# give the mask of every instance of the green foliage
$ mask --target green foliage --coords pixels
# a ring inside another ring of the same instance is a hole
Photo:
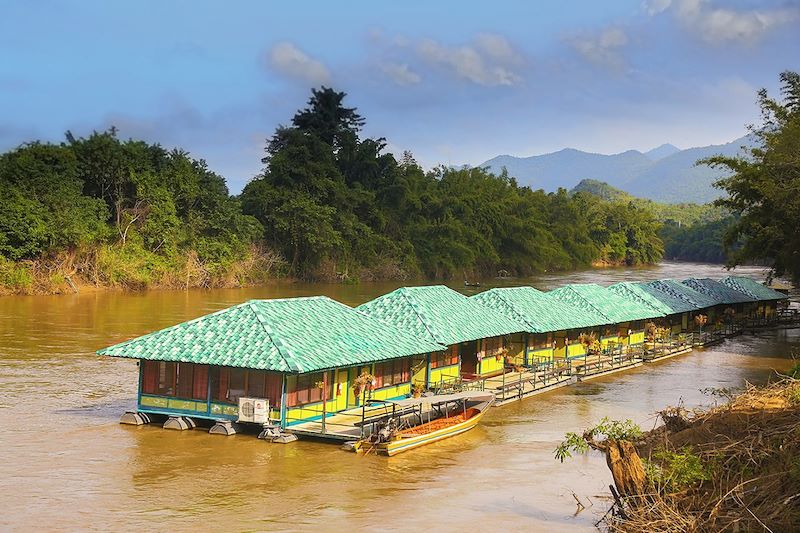
[[[727,217],[723,219],[700,223],[690,226],[679,226],[673,222],[665,224],[661,230],[660,235],[665,244],[665,258],[714,263],[727,263],[728,253],[723,244],[726,232],[734,222],[734,217]]]
[[[74,154],[66,147],[36,143],[30,143],[0,156],[0,243],[0,255],[13,260],[29,258],[55,250],[95,242],[105,236],[107,232],[105,221],[107,214],[103,201],[82,195],[82,183],[77,175],[77,162]]]
[[[264,243],[290,260],[289,274],[311,277],[332,276],[351,282],[364,275],[402,277],[424,275],[439,278],[472,275],[495,275],[499,269],[518,275],[584,266],[598,260],[630,264],[659,261],[662,251],[657,222],[646,210],[631,202],[605,202],[585,193],[572,196],[564,190],[549,194],[520,186],[504,172],[499,177],[479,168],[438,168],[425,172],[407,152],[399,161],[385,150],[385,139],[359,137],[364,121],[355,108],[344,107],[345,94],[324,87],[313,90],[307,108],[297,112],[288,126],[279,126],[267,144],[263,172],[246,186],[239,198],[231,197],[223,179],[187,153],[136,140],[120,140],[115,129],[78,138],[69,133],[60,145],[33,143],[0,155],[0,257],[14,261],[35,260],[81,251],[95,257],[90,278],[117,285],[146,286],[181,270],[202,270],[202,277],[222,275],[235,263],[250,262],[253,245]]]
[[[771,99],[765,90],[759,91],[758,96],[762,114],[762,124],[752,132],[759,144],[750,150],[749,157],[711,157],[701,162],[716,168],[723,168],[732,172],[731,176],[718,181],[715,185],[728,193],[728,197],[717,201],[718,205],[730,210],[738,217],[726,234],[725,243],[731,253],[730,266],[750,261],[765,261],[771,266],[773,274],[790,276],[800,280],[800,234],[797,230],[797,222],[800,217],[800,197],[796,192],[800,185],[800,75],[791,71],[780,74],[782,101]]]
[[[653,453],[651,459],[644,462],[647,480],[655,487],[675,491],[682,490],[711,479],[711,465],[704,464],[700,457],[692,452],[691,447],[686,446],[678,452],[663,450],[658,450]]]
[[[574,196],[580,193],[591,195],[615,204],[635,207],[651,214],[659,223],[658,236],[663,243],[663,255],[670,259],[717,263],[726,263],[727,253],[723,245],[725,233],[735,220],[724,208],[708,204],[695,204],[691,203],[669,204],[638,198],[598,180],[585,179],[570,191]],[[603,241],[601,255],[606,260],[619,261],[626,256],[627,237],[619,233],[615,234],[605,228],[600,230]],[[634,241],[632,249],[638,251],[640,246]],[[658,247],[654,252],[658,254]]]
[[[562,462],[567,458],[572,458],[572,452],[583,454],[587,452],[592,445],[600,441],[609,440],[618,441],[623,440],[634,441],[642,436],[642,429],[630,419],[623,421],[611,420],[606,416],[596,426],[585,431],[582,436],[571,432],[566,434],[564,439],[554,451],[555,458]]]
[[[33,274],[27,265],[14,262],[0,257],[0,288],[3,287],[15,292],[28,292],[33,284],[34,280]]]
[[[596,261],[608,246],[614,249],[605,253],[616,262],[634,264],[659,260],[662,252],[655,221],[644,211],[626,206],[606,207],[604,202],[574,199],[563,190],[552,194],[521,187],[504,173],[497,177],[480,168],[438,168],[426,173],[407,152],[400,161],[384,151],[384,139],[358,138],[364,119],[352,108],[343,108],[345,94],[324,88],[313,91],[308,108],[297,112],[290,126],[279,127],[267,144],[264,172],[246,186],[241,196],[244,212],[257,218],[265,228],[265,241],[291,259],[291,270],[297,275],[313,277],[332,264],[343,279],[351,272],[393,264],[406,275],[424,274],[438,279],[473,274],[493,275],[500,269],[521,275],[545,270],[575,268]],[[604,241],[604,235],[592,234],[592,225],[614,224],[614,236]]]
[[[230,196],[223,178],[208,170],[204,161],[192,159],[186,152],[175,150],[168,152],[159,146],[131,140],[121,142],[113,129],[102,133],[95,132],[87,138],[76,138],[68,132],[66,143],[59,145],[32,143],[0,155],[0,257],[12,260],[37,259],[51,254],[87,248],[96,250],[94,278],[113,285],[146,286],[180,269],[186,263],[188,250],[194,250],[208,275],[219,274],[236,261],[248,259],[250,246],[263,232],[257,219],[243,214],[239,200]],[[5,272],[3,286],[11,287],[27,283],[25,276]],[[50,277],[49,284],[58,285],[58,279]]]

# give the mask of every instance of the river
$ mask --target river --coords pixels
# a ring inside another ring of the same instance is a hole
[[[200,431],[168,432],[155,426],[135,427],[118,425],[119,414],[135,406],[137,371],[134,361],[95,356],[96,349],[250,299],[325,294],[353,306],[400,286],[400,282],[354,285],[288,284],[233,290],[156,291],[141,293],[96,292],[70,296],[0,297],[0,510],[0,530],[136,530],[405,531],[589,531],[608,505],[603,496],[611,480],[603,458],[595,452],[560,464],[553,459],[553,450],[567,431],[579,431],[606,416],[633,419],[647,429],[653,426],[655,411],[681,401],[689,407],[713,403],[700,389],[765,382],[774,369],[785,370],[791,366],[790,354],[800,343],[799,330],[786,330],[729,339],[721,345],[593,381],[563,388],[489,411],[480,427],[466,434],[392,459],[346,453],[333,444],[301,441],[287,445],[268,444],[249,435],[222,437]],[[654,267],[549,274],[517,282],[548,289],[570,282],[595,282],[606,285],[621,280],[725,276],[719,266],[665,262]],[[572,491],[592,506],[577,514]],[[763,276],[759,268],[737,269],[737,274]]]

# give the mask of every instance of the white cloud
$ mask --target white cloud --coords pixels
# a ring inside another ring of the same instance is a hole
[[[745,10],[738,10],[712,6],[709,0],[650,0],[644,5],[647,12],[652,15],[667,11],[671,12],[684,25],[708,42],[716,44],[736,41],[746,43],[755,42],[772,29],[800,19],[800,10],[796,8],[772,8]]]
[[[417,54],[428,63],[444,68],[459,77],[480,85],[489,86],[508,86],[517,84],[521,79],[519,75],[514,72],[514,67],[522,62],[521,56],[515,51],[504,37],[491,34],[480,34],[472,45],[448,46],[431,39],[426,39],[420,42],[416,47]]]
[[[673,0],[650,0],[645,2],[645,9],[649,15],[654,15],[662,12],[669,8]]]
[[[515,51],[507,39],[501,35],[493,34],[483,33],[477,35],[475,39],[475,46],[487,56],[499,61],[509,64],[519,64],[523,63],[521,55]]]
[[[392,62],[381,65],[380,67],[383,72],[398,85],[404,86],[416,84],[421,81],[421,76],[409,68],[408,64],[404,63],[390,63]]]
[[[585,35],[572,38],[570,42],[574,49],[588,61],[598,66],[610,68],[616,70],[622,70],[626,64],[621,51],[628,42],[628,37],[622,29],[618,28],[608,28],[596,35]]]
[[[274,69],[286,75],[296,79],[316,85],[321,84],[328,83],[331,77],[328,68],[321,62],[311,57],[290,42],[281,42],[272,47],[269,53],[269,62]]]

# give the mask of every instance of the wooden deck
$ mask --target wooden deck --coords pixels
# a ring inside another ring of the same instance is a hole
[[[567,367],[543,370],[527,369],[520,372],[513,371],[483,380],[483,389],[494,393],[496,398],[495,406],[501,405],[527,397],[542,393],[568,384],[573,381]]]
[[[338,413],[328,414],[325,418],[325,429],[324,433],[322,419],[303,422],[286,426],[286,432],[292,433],[302,436],[345,441],[355,440],[361,438],[363,429],[359,426],[363,416],[372,417],[391,414],[392,406],[388,404],[372,405],[366,408],[356,407]]]

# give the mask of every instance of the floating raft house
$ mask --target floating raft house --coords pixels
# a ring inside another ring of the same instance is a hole
[[[263,418],[283,430],[294,427],[297,434],[337,434],[336,423],[346,427],[337,431],[341,438],[350,438],[365,407],[364,400],[397,401],[421,389],[440,390],[477,383],[499,393],[498,398],[513,399],[570,379],[561,374],[581,368],[576,359],[582,356],[585,375],[589,359],[579,338],[582,333],[593,333],[605,347],[633,346],[644,353],[644,322],[668,323],[676,334],[693,331],[693,315],[708,314],[710,326],[721,306],[738,308],[736,325],[796,324],[799,317],[795,311],[778,311],[778,303],[788,297],[746,277],[730,276],[718,281],[709,279],[665,280],[617,283],[607,288],[594,284],[572,284],[544,293],[532,287],[496,288],[468,297],[443,285],[400,288],[364,304],[355,309],[324,296],[267,300],[253,300],[99,350],[97,354],[139,360],[138,424],[150,414],[185,420],[176,426],[191,426],[190,420],[264,423],[243,410],[243,400],[261,399],[267,406]],[[737,330],[711,327],[718,339]]]
[[[753,299],[742,292],[734,289],[718,281],[707,278],[689,278],[682,281],[683,284],[715,300],[718,304],[731,305],[753,303]]]
[[[460,293],[442,285],[400,288],[357,307],[359,311],[420,337],[447,346],[444,361],[435,361],[432,366],[435,371],[429,378],[432,382],[456,379],[460,377],[489,376],[503,372],[504,360],[494,356],[504,350],[510,350],[516,357],[521,354],[524,344],[523,336],[528,329],[527,325],[493,309],[488,308]],[[453,368],[460,361],[460,369]]]
[[[737,276],[727,276],[719,282],[725,285],[744,294],[754,301],[765,302],[784,300],[788,299],[788,295],[766,286],[750,278]]]
[[[470,298],[526,325],[528,333],[524,357],[521,363],[527,365],[534,361],[540,362],[551,361],[557,357],[565,357],[567,349],[565,345],[569,338],[577,339],[582,332],[591,330],[607,323],[608,318],[593,310],[581,308],[562,301],[532,287],[514,287],[489,289]],[[582,352],[582,347],[577,345],[569,348],[570,356]]]
[[[254,300],[97,351],[101,355],[140,359],[139,410],[162,415],[182,415],[211,419],[238,419],[240,398],[252,396],[269,399],[270,417],[285,426],[321,416],[320,404],[325,398],[329,412],[356,406],[359,400],[352,395],[352,382],[364,370],[380,379],[372,397],[381,399],[405,397],[411,390],[410,362],[413,356],[427,357],[430,352],[444,350],[444,346],[426,337],[413,335],[324,296],[268,300]]]

